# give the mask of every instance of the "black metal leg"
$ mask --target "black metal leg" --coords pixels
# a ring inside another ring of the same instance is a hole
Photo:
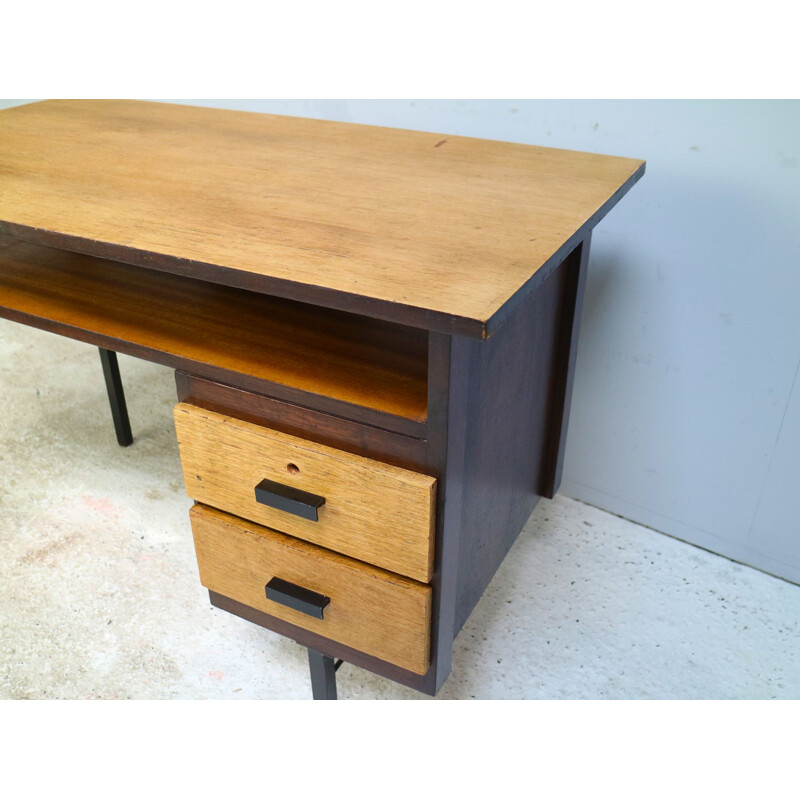
[[[129,446],[133,441],[116,353],[99,347],[100,356],[110,405],[118,443],[122,446]]]
[[[337,693],[335,672],[341,666],[342,660],[336,660],[308,647],[309,666],[310,668],[313,700],[337,700]]]

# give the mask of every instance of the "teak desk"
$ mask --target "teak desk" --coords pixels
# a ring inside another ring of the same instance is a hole
[[[9,319],[173,367],[179,391],[175,419],[187,491],[196,502],[190,514],[201,579],[214,605],[308,646],[315,697],[335,697],[334,659],[344,660],[433,695],[450,672],[452,643],[541,496],[552,497],[559,486],[582,296],[592,228],[644,173],[643,161],[404,130],[134,101],[47,101],[0,112],[0,314]]]

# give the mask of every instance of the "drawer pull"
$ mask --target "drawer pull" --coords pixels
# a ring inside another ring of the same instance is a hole
[[[326,596],[275,577],[271,579],[265,587],[266,597],[270,600],[319,619],[323,619],[323,610],[330,602],[330,598]]]
[[[325,504],[325,498],[288,486],[264,479],[255,488],[255,498],[258,503],[316,522],[318,521],[318,508]]]

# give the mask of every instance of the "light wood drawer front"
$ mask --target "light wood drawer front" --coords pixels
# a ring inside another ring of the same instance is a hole
[[[175,421],[187,491],[193,499],[380,567],[427,583],[431,580],[433,557],[433,532],[436,480],[427,476],[328,447],[182,402],[175,409]],[[255,487],[265,480],[324,499],[316,521],[257,502]]]
[[[431,588],[395,574],[375,568],[308,543],[201,505],[195,505],[190,513],[201,583],[210,590],[418,674],[425,674],[429,664]],[[265,587],[274,577],[329,598],[321,620],[266,598]]]

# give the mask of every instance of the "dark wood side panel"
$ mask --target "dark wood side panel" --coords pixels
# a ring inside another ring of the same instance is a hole
[[[559,305],[560,309],[555,347],[555,374],[552,381],[553,388],[550,398],[548,438],[545,446],[540,493],[544,497],[553,498],[560,487],[563,465],[563,460],[567,434],[578,339],[588,267],[590,244],[590,235],[587,235],[582,244],[569,255],[562,267],[565,273],[563,295]]]
[[[438,477],[434,552],[433,597],[431,640],[431,667],[422,690],[434,695],[450,674],[454,633],[453,625],[458,584],[458,556],[461,528],[467,413],[466,403],[470,364],[456,344],[454,338],[431,331],[429,343],[428,418],[429,434],[428,457],[431,468],[430,474]]]
[[[551,429],[561,422],[549,413],[558,403],[551,398],[563,396],[562,374],[564,353],[558,348],[562,308],[569,296],[569,257],[518,309],[496,334],[483,344],[455,336],[452,344],[469,362],[466,444],[458,567],[458,584],[454,627],[455,633],[461,628],[535,507],[542,483],[544,454],[552,435]]]

